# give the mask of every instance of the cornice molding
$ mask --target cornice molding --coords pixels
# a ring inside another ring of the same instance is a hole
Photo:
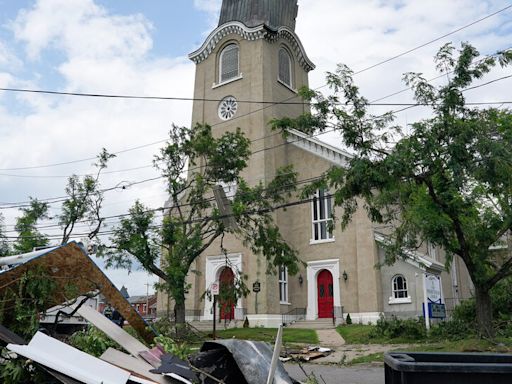
[[[307,135],[295,129],[287,129],[286,134],[286,139],[287,143],[291,144],[326,160],[337,165],[345,168],[348,167],[351,156],[349,153]]]
[[[404,259],[405,262],[418,268],[425,271],[431,271],[435,272],[440,273],[446,270],[445,265],[435,260],[430,259],[428,256],[417,251],[405,251],[404,254],[406,256]],[[374,232],[374,237],[375,241],[381,244],[386,245],[390,244],[390,240],[387,236],[380,233]]]
[[[275,42],[280,38],[287,40],[295,54],[301,67],[308,72],[316,67],[307,56],[300,40],[293,30],[287,27],[281,27],[277,30],[273,30],[263,25],[251,28],[246,26],[240,22],[234,21],[222,25],[216,28],[207,38],[200,48],[189,55],[189,59],[198,64],[207,59],[222,39],[227,35],[234,34],[241,36],[243,39],[251,41],[264,39],[270,42]]]

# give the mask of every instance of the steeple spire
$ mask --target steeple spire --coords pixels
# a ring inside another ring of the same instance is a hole
[[[285,26],[293,30],[295,29],[295,22],[298,10],[297,0],[223,0],[220,18],[219,22],[219,26],[231,21],[240,21],[248,27],[255,27],[263,24],[272,29],[276,30],[280,27]]]

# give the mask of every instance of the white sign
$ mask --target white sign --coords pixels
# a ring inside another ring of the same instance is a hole
[[[212,295],[218,295],[219,293],[219,282],[215,282],[211,284],[210,289]]]
[[[441,285],[440,276],[437,275],[427,274],[426,273],[425,280],[427,298],[430,302],[434,302],[437,303],[441,301]]]

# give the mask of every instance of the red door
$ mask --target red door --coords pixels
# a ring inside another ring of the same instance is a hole
[[[234,285],[234,273],[229,267],[225,267],[222,271],[219,278],[220,287],[220,298],[219,302],[220,310],[220,319],[225,320],[230,320],[234,319],[234,299],[230,297],[233,293]]]
[[[331,273],[327,270],[323,270],[318,274],[317,281],[317,287],[318,309],[318,318],[332,318],[333,316],[334,305],[333,296],[333,278]]]

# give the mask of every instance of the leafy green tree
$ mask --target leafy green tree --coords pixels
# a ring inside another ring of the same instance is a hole
[[[3,216],[0,212],[0,257],[6,256],[9,254],[10,250],[9,243],[8,245],[7,239],[4,233],[4,225],[3,227],[4,220]]]
[[[457,52],[450,43],[441,48],[435,57],[436,69],[447,76],[447,84],[435,87],[418,73],[407,73],[404,77],[405,82],[413,91],[417,103],[432,107],[432,117],[413,123],[408,134],[401,134],[400,128],[395,125],[393,112],[377,116],[370,113],[368,100],[361,96],[352,78],[353,72],[341,64],[336,73],[328,73],[327,81],[334,92],[333,96],[325,97],[314,91],[304,90],[303,95],[314,103],[315,113],[295,119],[286,119],[274,122],[275,128],[293,127],[309,133],[330,127],[339,132],[344,143],[353,154],[347,168],[332,167],[320,183],[327,184],[334,193],[335,203],[342,208],[341,225],[346,226],[359,205],[363,204],[371,220],[388,228],[390,243],[386,248],[386,259],[389,264],[426,240],[441,247],[447,252],[447,267],[455,254],[462,259],[474,284],[479,331],[484,335],[493,336],[491,303],[489,292],[499,281],[512,274],[512,115],[509,110],[473,107],[466,103],[465,94],[475,80],[480,79],[494,67],[508,65],[512,58],[512,52],[508,51],[480,59],[478,51],[469,44],[463,44]],[[309,193],[319,185],[312,185],[304,193]]]
[[[39,231],[36,225],[41,220],[48,218],[48,203],[42,202],[30,197],[29,207],[21,208],[22,215],[16,219],[15,229],[18,233],[18,237],[13,246],[15,253],[24,253],[33,251],[37,247],[44,247],[48,245],[49,241],[47,236]]]
[[[167,189],[170,196],[161,226],[156,223],[154,212],[138,202],[129,210],[130,215],[122,220],[111,238],[113,247],[104,251],[108,266],[131,268],[134,260],[138,261],[144,269],[158,276],[162,282],[159,288],[166,292],[174,299],[175,305],[174,311],[177,324],[185,321],[185,303],[186,277],[193,262],[217,240],[222,240],[227,233],[233,234],[254,252],[266,258],[269,272],[275,271],[276,266],[285,265],[292,274],[297,272],[297,253],[283,239],[273,220],[275,206],[284,203],[295,189],[296,175],[290,167],[279,169],[274,179],[266,186],[261,183],[252,188],[240,175],[247,165],[250,142],[240,130],[225,133],[215,138],[209,125],[198,125],[193,128],[173,127],[170,132],[170,140],[155,158],[155,165],[167,179]],[[225,184],[237,185],[230,207],[219,207],[213,197],[214,190]]]
[[[97,161],[94,165],[97,170],[96,175],[85,175],[82,179],[76,175],[70,176],[65,190],[67,197],[62,204],[61,213],[59,216],[59,223],[63,230],[61,244],[67,243],[72,235],[76,223],[86,220],[92,228],[88,235],[89,239],[95,238],[101,228],[103,221],[100,213],[104,197],[100,187],[99,181],[101,173],[107,166],[108,161],[116,156],[109,153],[104,147],[101,152],[97,157]]]
[[[106,168],[109,160],[115,156],[103,149],[97,157],[98,161],[94,164],[97,169],[96,175],[85,175],[82,179],[76,175],[70,176],[65,189],[66,197],[62,204],[61,212],[58,217],[62,232],[61,244],[68,243],[78,222],[87,221],[91,227],[88,237],[91,239],[95,238],[101,228],[103,221],[100,213],[104,197],[100,187],[99,179],[102,171]],[[21,208],[22,215],[16,219],[15,229],[18,233],[18,237],[13,246],[15,253],[23,253],[32,251],[35,247],[43,247],[49,244],[48,236],[38,230],[37,223],[49,217],[48,212],[49,204],[30,197],[29,207]],[[0,235],[0,252],[2,252],[1,244],[2,238]]]

